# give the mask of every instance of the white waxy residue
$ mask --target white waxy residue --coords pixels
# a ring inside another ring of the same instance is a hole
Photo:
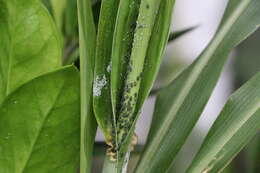
[[[112,68],[112,62],[110,61],[109,65],[108,65],[106,70],[107,70],[108,73],[110,73]]]
[[[102,89],[107,83],[106,76],[104,75],[100,76],[97,76],[94,82],[93,93],[93,95],[97,97],[101,95],[102,93]]]
[[[124,165],[122,171],[122,173],[127,173],[128,161],[129,163],[130,155],[130,151],[131,153],[130,149],[126,154],[124,161]]]

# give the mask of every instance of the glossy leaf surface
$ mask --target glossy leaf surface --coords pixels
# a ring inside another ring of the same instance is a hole
[[[101,8],[98,27],[96,47],[95,66],[94,74],[93,97],[94,112],[99,126],[103,132],[107,142],[111,143],[114,135],[112,131],[113,131],[113,127],[115,123],[113,117],[111,98],[110,85],[110,77],[111,71],[109,70],[111,67],[111,56],[112,50],[113,36],[118,8],[119,0],[111,0],[107,1],[101,1]]]
[[[59,37],[54,24],[47,10],[43,6],[40,1],[34,0],[0,0],[0,46],[0,99],[0,104],[5,97],[15,89],[30,80],[42,74],[53,70],[61,65],[61,47]]]
[[[184,35],[196,29],[198,27],[196,26],[194,27],[192,27],[185,29],[173,32],[170,33],[169,37],[168,42],[170,42],[174,41]]]
[[[169,30],[173,5],[174,1],[163,1],[160,3],[152,1],[148,2],[142,1],[140,6],[140,10],[135,31],[132,53],[129,62],[127,72],[127,81],[125,83],[124,94],[121,103],[121,108],[118,123],[117,121],[117,126],[119,146],[119,168],[127,166],[125,159],[129,156],[130,145],[134,139],[133,136],[136,122],[139,116],[139,111],[144,101],[148,95],[158,71],[164,49],[165,49],[168,39]],[[112,64],[112,69],[115,69],[113,62]],[[143,16],[150,16],[150,19]],[[125,155],[124,159],[120,158]],[[140,51],[138,55],[136,51]],[[123,74],[121,78],[125,77]],[[155,17],[154,14],[158,14]]]
[[[117,17],[114,35],[113,42],[112,54],[111,81],[111,94],[113,110],[115,117],[118,118],[119,110],[121,105],[120,105],[124,88],[124,83],[126,78],[128,65],[131,54],[132,46],[133,44],[134,34],[136,27],[136,22],[139,12],[140,0],[127,0],[123,1],[120,1]]]
[[[66,8],[67,0],[50,0],[51,5],[53,10],[51,11],[53,11],[53,15],[57,25],[60,30],[61,31],[62,31],[62,27],[64,14],[65,8]]]
[[[79,107],[79,75],[77,70],[73,67],[66,67],[39,77],[23,85],[7,97],[0,108],[0,166],[1,172],[6,173],[75,173],[79,164],[79,131],[80,127],[79,116],[80,112]]]

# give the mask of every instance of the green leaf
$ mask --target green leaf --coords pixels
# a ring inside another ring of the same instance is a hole
[[[0,164],[1,172],[10,173],[71,173],[75,173],[78,166],[79,156],[79,130],[80,126],[79,119],[79,75],[77,70],[73,67],[66,67],[39,77],[34,79],[23,85],[8,96],[0,107]]]
[[[141,108],[145,100],[148,96],[153,86],[153,84],[157,76],[162,60],[167,43],[169,35],[171,20],[175,0],[167,0],[161,4],[160,8],[153,31],[149,46],[147,52],[144,69],[143,72],[141,85],[141,89],[139,90],[143,91],[139,93],[138,100],[138,106],[136,111],[140,111]]]
[[[168,39],[170,21],[172,12],[173,2],[166,1],[159,9],[161,3],[153,1],[149,2],[141,1],[138,19],[136,15],[138,14],[139,2],[137,1],[120,1],[119,9],[113,47],[112,62],[112,100],[114,112],[117,116],[117,139],[119,151],[118,156],[118,172],[121,172],[122,167],[127,167],[127,163],[125,160],[129,154],[130,145],[134,131],[136,122],[138,118],[139,110],[142,106],[143,102],[148,95],[158,70],[161,58]],[[139,89],[142,91],[138,95]],[[144,71],[142,77],[140,74]],[[128,70],[124,70],[127,66]],[[137,25],[135,22],[137,18]],[[131,110],[128,109],[130,105]],[[168,10],[164,10],[165,7]]]
[[[112,52],[112,57],[111,78],[111,94],[113,117],[115,122],[119,117],[124,89],[125,81],[130,57],[136,28],[136,21],[138,17],[139,10],[140,4],[140,0],[125,0],[120,2],[118,10],[116,24],[114,34]],[[124,155],[122,155],[122,158],[119,158],[119,154],[117,151],[117,161],[118,162],[114,163],[108,160],[107,159],[104,165],[104,172],[108,171],[115,172],[112,168],[117,168],[116,171],[120,173],[123,166],[129,163],[125,162]],[[114,148],[118,148],[118,144],[116,139]],[[130,146],[126,145],[126,151],[121,154],[125,154]],[[117,129],[115,129],[115,133],[117,134]]]
[[[80,68],[81,90],[80,88],[81,94],[81,137],[80,142],[81,140],[80,149],[80,173],[91,173],[91,167],[93,152],[94,143],[97,125],[93,111],[92,88],[93,85],[95,48],[96,38],[96,32],[91,5],[91,0],[77,0],[78,8],[78,15],[80,46]]]
[[[136,110],[137,100],[141,83],[142,73],[144,68],[144,64],[147,50],[150,42],[149,42],[152,34],[153,28],[157,14],[160,5],[160,1],[149,0],[151,1],[141,1],[138,19],[137,20],[137,24],[135,32],[134,37],[133,45],[131,55],[129,61],[127,76],[126,76],[124,89],[119,117],[117,121],[117,136],[119,148],[124,141],[126,136],[129,132],[129,130],[133,124],[134,120],[137,115],[135,111]]]
[[[231,49],[237,45],[249,35],[256,30],[260,22],[260,0],[230,0],[222,22],[214,38],[200,56],[167,87],[160,92],[156,103],[154,117],[147,143],[142,157],[136,172],[148,173],[159,172],[165,172],[169,167],[197,121],[214,88]]]
[[[244,162],[245,160],[247,171],[249,173],[257,173],[260,168],[259,162],[260,158],[260,136],[258,131],[258,135],[249,143],[245,149],[245,157],[243,157]]]
[[[62,30],[64,13],[66,8],[67,0],[50,0],[51,5],[52,7],[53,15],[57,25],[61,32]]]
[[[113,110],[114,114],[118,117],[118,109],[120,109],[120,105],[123,92],[124,88],[124,82],[127,74],[127,70],[129,61],[131,55],[131,51],[134,37],[134,33],[136,28],[136,22],[138,15],[140,3],[140,0],[126,0],[124,1],[120,1],[117,17],[114,35],[113,42],[112,53],[111,86],[111,90],[112,94],[111,94]]]
[[[40,1],[32,0],[0,0],[0,46],[0,99],[0,104],[7,95],[26,82],[40,75],[53,70],[61,65],[61,46],[58,33],[52,20],[48,12],[43,6]]]
[[[67,4],[65,8],[64,16],[64,35],[69,38],[66,39],[77,39],[76,41],[78,41],[78,22],[79,21],[74,19],[77,18],[77,2],[76,0],[70,1],[72,0],[68,0],[66,4]]]
[[[192,31],[198,27],[196,26],[194,27],[187,28],[179,31],[178,31],[170,33],[169,37],[168,42],[170,42],[174,41],[184,35]]]
[[[167,42],[169,33],[169,29],[173,5],[174,1],[159,2],[151,1],[149,2],[141,1],[140,10],[137,23],[135,30],[133,45],[131,54],[127,54],[127,47],[124,47],[124,41],[128,41],[132,38],[128,38],[132,31],[131,27],[135,17],[130,19],[129,23],[125,24],[124,21],[125,16],[123,15],[126,10],[122,7],[124,4],[126,9],[129,5],[124,1],[121,5],[122,14],[119,13],[118,20],[121,19],[119,27],[120,27],[115,34],[121,33],[114,38],[120,39],[114,42],[117,47],[121,46],[122,50],[113,51],[117,53],[113,58],[117,55],[119,60],[118,63],[112,62],[112,81],[114,74],[119,83],[126,78],[125,72],[127,75],[123,92],[123,95],[119,95],[118,101],[125,100],[120,103],[120,110],[116,109],[116,110],[119,115],[117,123],[118,145],[119,150],[118,157],[118,172],[120,172],[122,167],[127,167],[127,163],[125,160],[129,154],[131,148],[130,144],[133,136],[136,122],[138,118],[138,113],[152,86],[154,78],[156,76],[163,52]],[[124,71],[122,75],[120,68],[124,61],[127,61],[128,65],[128,71]],[[128,2],[133,9],[139,7],[138,2],[132,3]],[[134,10],[130,12],[129,16],[134,15]],[[120,91],[121,86],[113,89]],[[124,56],[130,56],[130,61],[128,57],[122,57]],[[135,4],[138,7],[134,7]]]
[[[209,172],[221,172],[240,150],[256,135],[260,128],[260,73],[259,73],[250,80],[231,96],[217,119],[214,123],[210,130],[199,151],[195,157],[191,165],[187,171],[188,173]]]
[[[110,87],[110,75],[111,73],[109,69],[111,65],[111,57],[113,37],[119,0],[110,0],[108,1],[102,1],[100,14],[99,19],[97,39],[96,49],[95,64],[94,78],[93,97],[94,112],[98,123],[100,128],[104,134],[105,138],[106,138],[106,142],[112,145],[112,138],[114,138],[115,132],[113,132],[113,127],[115,123],[113,118],[111,98]]]

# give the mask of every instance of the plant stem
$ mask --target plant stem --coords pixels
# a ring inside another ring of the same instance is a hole
[[[78,15],[79,27],[80,59],[81,93],[81,128],[80,151],[80,173],[91,173],[91,166],[93,151],[95,137],[97,125],[93,112],[92,101],[92,93],[94,65],[94,60],[96,40],[96,33],[93,16],[91,5],[91,0],[78,0]]]
[[[102,173],[127,173],[127,169],[129,161],[130,155],[130,149],[129,151],[124,159],[123,168],[124,169],[120,169],[118,162],[112,162],[109,157],[110,156],[106,156],[105,159]]]
[[[117,163],[116,162],[112,162],[109,157],[110,156],[106,156],[105,159],[103,167],[103,169],[102,173],[116,173],[117,171],[116,167]]]

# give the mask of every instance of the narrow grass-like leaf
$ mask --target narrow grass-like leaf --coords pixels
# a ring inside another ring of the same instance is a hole
[[[127,166],[124,161],[127,154],[131,148],[130,145],[134,133],[135,125],[139,114],[139,110],[142,106],[143,102],[148,95],[157,72],[161,57],[167,42],[168,38],[170,22],[172,12],[173,2],[169,3],[169,1],[160,3],[159,1],[153,1],[149,2],[141,1],[140,9],[136,28],[134,38],[131,57],[130,57],[123,97],[121,104],[121,109],[119,113],[119,117],[117,123],[119,150],[119,159],[118,167],[121,168]],[[167,10],[162,8],[168,6]],[[140,89],[143,92],[139,92]]]
[[[190,173],[206,172],[204,173],[213,172],[221,172],[240,150],[256,135],[260,128],[260,73],[259,73],[250,80],[231,96],[217,119],[214,123],[210,130],[199,151],[195,157],[192,163],[187,172]]]
[[[136,117],[136,106],[140,87],[141,83],[142,74],[144,67],[144,65],[146,54],[153,29],[160,4],[160,1],[156,0],[150,0],[148,1],[141,1],[138,19],[137,20],[137,24],[135,32],[134,37],[133,45],[128,67],[127,76],[125,82],[124,90],[123,95],[120,112],[119,113],[119,117],[117,121],[117,136],[119,148],[124,141]]]
[[[169,37],[168,42],[170,42],[174,41],[184,35],[192,31],[197,28],[196,26],[194,27],[192,27],[178,31],[170,33]]]
[[[81,131],[80,154],[80,173],[91,173],[91,167],[94,143],[97,125],[93,111],[92,88],[93,84],[94,68],[94,64],[96,36],[96,32],[91,5],[91,0],[78,0],[78,15],[80,46],[80,75],[81,83],[80,81],[81,93]]]
[[[136,22],[138,15],[140,3],[140,0],[126,0],[124,1],[120,1],[117,17],[116,25],[114,34],[113,43],[112,53],[111,82],[111,90],[112,94],[111,95],[114,115],[118,115],[118,110],[120,106],[121,99],[124,88],[124,83],[126,76],[128,65],[131,54],[132,45],[133,43],[134,33],[136,26]]]
[[[0,0],[0,46],[0,99],[0,104],[7,95],[12,92],[12,91],[26,82],[42,74],[53,70],[61,65],[61,46],[58,34],[56,30],[55,25],[47,11],[40,1],[30,0]]]
[[[93,93],[93,102],[95,115],[100,128],[103,132],[107,143],[114,145],[112,139],[115,134],[113,131],[114,122],[112,110],[111,96],[110,87],[110,76],[111,56],[112,50],[113,36],[115,25],[119,0],[107,0],[101,2],[101,9],[99,19],[97,39],[96,47],[95,66],[94,80]]]
[[[111,71],[111,95],[113,115],[114,122],[116,122],[119,117],[119,114],[122,98],[127,71],[129,60],[130,59],[133,42],[135,29],[136,29],[136,22],[139,12],[140,0],[127,0],[123,1],[120,1],[114,34],[112,52],[112,60],[111,67],[109,67]],[[120,159],[116,157],[117,161],[115,164],[110,161],[106,159],[104,172],[109,168],[119,168],[115,170],[119,172],[125,163],[127,168],[128,163],[124,161],[124,158]],[[117,137],[116,139],[117,134],[117,130],[115,128],[115,134],[114,148],[118,148]],[[117,156],[118,156],[117,150],[116,152]],[[114,170],[110,170],[111,173]]]
[[[75,173],[78,167],[79,157],[79,127],[80,129],[79,116],[80,112],[79,107],[79,75],[77,70],[73,67],[67,67],[36,78],[21,86],[8,96],[0,107],[0,168],[1,172],[6,173]]]
[[[145,64],[142,77],[141,88],[141,92],[138,97],[137,112],[140,110],[145,100],[148,96],[152,88],[160,67],[164,52],[168,40],[170,28],[172,14],[175,1],[176,0],[167,0],[162,2],[160,8],[153,31],[149,46],[146,57],[145,62]]]
[[[77,1],[75,0],[71,1],[69,0],[66,4],[64,15],[64,33],[67,38],[65,39],[75,39],[75,42],[78,37],[78,20],[75,20],[76,17],[77,19]]]
[[[237,45],[249,35],[256,30],[260,22],[260,1],[256,0],[230,0],[222,22],[214,38],[209,45],[203,52],[196,61],[183,72],[167,87],[160,92],[156,104],[154,116],[150,134],[142,157],[136,172],[148,173],[159,172],[165,172],[171,164],[181,147],[184,143],[198,119],[214,88],[231,49]]]
[[[258,135],[249,143],[245,149],[245,157],[243,158],[246,163],[247,172],[250,173],[257,173],[260,168],[259,162],[260,160],[260,135],[258,131]]]

